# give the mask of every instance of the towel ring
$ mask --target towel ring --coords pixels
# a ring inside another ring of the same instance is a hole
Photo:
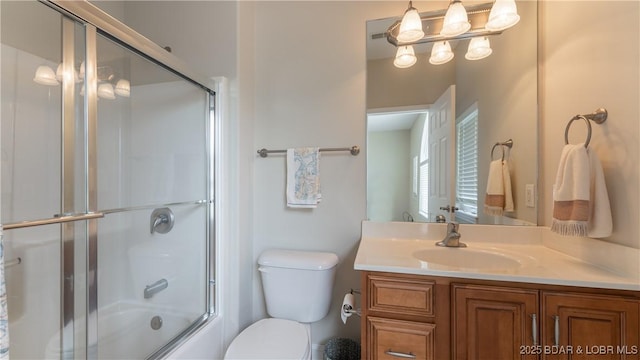
[[[590,142],[592,131],[590,120],[598,124],[602,124],[607,120],[608,114],[607,110],[603,108],[598,108],[593,113],[582,115],[579,114],[573,117],[568,123],[565,129],[565,146],[569,143],[568,139],[568,135],[569,129],[571,125],[574,120],[583,119],[587,123],[587,127],[588,131],[587,138],[585,142],[585,148],[587,148]]]
[[[565,129],[565,145],[569,144],[568,137],[569,129],[574,120],[583,119],[586,123],[588,131],[586,140],[584,146],[586,148],[587,148],[590,142],[592,133],[592,128],[590,122],[585,116],[581,115],[577,115],[571,119],[568,123]]]
[[[501,146],[502,154],[502,158],[501,158],[504,162],[505,154],[505,147],[507,147],[510,149],[511,149],[513,145],[513,141],[514,140],[510,139],[506,141],[501,143],[500,142],[496,142],[493,146],[491,152],[491,159],[493,162],[493,156],[496,146]]]
[[[491,159],[493,162],[493,157],[495,148],[499,145],[502,151],[502,155],[501,159],[504,160],[505,151],[503,146],[499,143],[495,143],[492,148],[491,153]]]

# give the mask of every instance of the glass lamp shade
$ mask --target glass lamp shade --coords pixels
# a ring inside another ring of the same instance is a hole
[[[513,26],[519,22],[520,18],[517,12],[517,8],[514,0],[496,0],[491,9],[488,21],[485,26],[486,29],[492,31],[498,31],[506,29]]]
[[[128,80],[124,79],[120,79],[116,84],[115,89],[115,94],[125,97],[130,97],[130,83]]]
[[[394,66],[401,68],[407,68],[413,66],[417,61],[413,47],[414,46],[400,46],[397,50],[396,56],[394,62]]]
[[[468,31],[471,27],[466,10],[460,1],[456,0],[451,3],[448,8],[445,16],[442,29],[439,35],[451,37],[459,35],[464,33]]]
[[[473,37],[470,42],[467,53],[466,52],[465,58],[469,60],[477,60],[482,59],[488,56],[492,53],[492,48],[491,50],[489,39],[486,37]]]
[[[98,96],[105,99],[112,100],[116,98],[115,95],[113,86],[109,83],[103,83],[98,86],[97,92]]]
[[[405,13],[401,22],[399,32],[397,37],[398,41],[405,43],[410,42],[414,42],[423,38],[424,37],[424,33],[422,29],[422,21],[419,14],[417,10],[410,5],[410,7]]]
[[[429,62],[434,65],[438,65],[443,64],[451,60],[454,56],[453,52],[452,52],[450,44],[446,40],[441,42],[436,42],[432,49],[431,56]]]
[[[33,81],[42,85],[55,86],[60,84],[56,78],[56,75],[52,68],[46,65],[42,65],[37,68]]]

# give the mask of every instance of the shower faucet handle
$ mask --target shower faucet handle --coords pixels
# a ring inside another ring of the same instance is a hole
[[[175,219],[173,213],[169,208],[165,207],[166,208],[158,208],[153,211],[151,215],[150,222],[150,234],[158,233],[165,234],[169,232],[172,228],[174,224]]]

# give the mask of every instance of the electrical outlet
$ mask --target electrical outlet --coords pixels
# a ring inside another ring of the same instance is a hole
[[[525,189],[525,198],[526,206],[531,208],[535,207],[535,188],[534,184],[526,184]]]

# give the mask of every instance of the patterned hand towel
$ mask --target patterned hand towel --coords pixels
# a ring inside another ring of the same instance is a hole
[[[489,169],[489,174],[487,183],[487,187],[484,204],[484,213],[488,215],[497,216],[502,216],[505,211],[514,211],[514,205],[512,195],[509,165],[508,161],[498,160],[491,161]]]
[[[553,216],[551,230],[559,234],[569,236],[587,236],[590,211],[590,185],[591,181],[590,166],[590,159],[584,144],[568,144],[563,148],[553,190]]]
[[[321,199],[320,188],[320,174],[319,167],[320,155],[319,148],[297,148],[287,150],[287,188],[286,192],[287,198],[287,206],[294,208],[316,208]]]

